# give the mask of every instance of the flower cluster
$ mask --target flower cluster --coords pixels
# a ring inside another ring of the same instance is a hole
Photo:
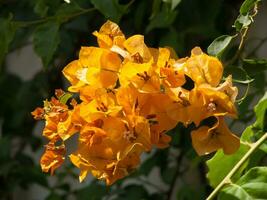
[[[150,151],[152,147],[163,148],[167,147],[171,139],[166,133],[173,128],[180,122],[187,126],[193,122],[196,128],[191,134],[193,147],[199,155],[204,155],[222,148],[225,154],[231,154],[239,148],[239,140],[227,127],[224,121],[224,115],[236,117],[236,110],[234,104],[237,93],[237,88],[232,86],[231,76],[227,77],[225,81],[221,83],[223,67],[220,61],[216,58],[203,53],[199,47],[193,49],[190,57],[178,58],[172,48],[150,48],[145,44],[143,35],[136,35],[126,38],[116,23],[107,21],[99,30],[93,33],[97,38],[99,47],[82,47],[79,54],[79,59],[71,62],[63,69],[63,73],[71,85],[68,90],[74,93],[78,93],[80,98],[78,103],[72,98],[67,101],[66,94],[61,90],[56,90],[56,97],[44,102],[44,107],[35,109],[32,113],[36,119],[45,119],[46,123],[42,134],[50,140],[40,162],[43,171],[52,173],[63,163],[66,153],[64,142],[78,132],[78,146],[76,152],[69,154],[71,162],[80,169],[80,182],[90,173],[99,179],[105,179],[107,184],[112,184],[117,180],[124,177],[139,166],[141,153]],[[215,122],[211,125],[204,125],[203,120],[213,118]]]

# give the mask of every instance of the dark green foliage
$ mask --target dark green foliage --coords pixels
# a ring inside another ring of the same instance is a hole
[[[214,40],[210,45],[207,50],[210,55],[217,56],[219,57],[224,51],[230,43],[234,37],[235,36],[223,35],[219,37]]]
[[[55,52],[60,41],[59,30],[60,25],[58,22],[50,21],[40,26],[38,26],[38,27],[34,33],[33,38],[34,36],[34,45],[36,53],[42,58],[43,63],[44,67],[47,67],[51,60]]]
[[[13,22],[11,21],[12,17],[12,15],[10,15],[7,19],[1,18],[0,19],[0,39],[1,37],[0,44],[0,66],[1,66],[5,55],[8,53],[10,43],[11,43],[15,34],[16,28],[17,28]]]

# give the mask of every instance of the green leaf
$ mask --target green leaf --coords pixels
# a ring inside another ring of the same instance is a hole
[[[255,4],[259,2],[259,0],[245,0],[241,6],[240,8],[240,12],[242,15],[246,15],[254,6]]]
[[[160,46],[169,46],[175,49],[176,51],[181,49],[182,42],[179,39],[179,34],[176,30],[175,28],[171,27],[170,28],[164,35],[162,35],[160,40],[159,43]]]
[[[253,200],[246,192],[246,191],[241,188],[237,185],[233,184],[230,184],[232,185],[224,189],[219,193],[218,200],[240,200],[238,199],[243,200]]]
[[[174,10],[181,2],[181,0],[172,0],[171,9]]]
[[[17,27],[11,20],[12,19],[6,19],[0,18],[0,53],[0,67],[2,63],[6,54],[8,53],[9,46],[13,39],[15,35]]]
[[[166,6],[166,2],[165,4],[162,8],[161,11],[156,14],[151,20],[146,29],[146,31],[147,33],[156,28],[166,28],[170,26],[174,21],[176,17],[177,13],[177,11],[170,11],[170,9]]]
[[[212,55],[213,56],[218,56],[218,57],[222,55],[222,54],[229,45],[231,42],[234,37],[235,39],[235,36],[225,35],[223,35],[219,37],[214,40],[209,46],[207,50],[208,54]]]
[[[239,15],[234,24],[234,28],[235,27],[237,31],[239,31],[244,28],[248,27],[253,21],[252,17],[249,15]]]
[[[60,24],[54,21],[50,21],[48,22],[37,27],[37,28],[34,33],[33,38],[34,44],[34,48],[36,52],[42,59],[44,67],[47,67],[52,59],[55,53],[60,42],[59,31]]]
[[[252,142],[252,141],[254,134],[253,130],[253,126],[248,126],[243,132],[241,136],[241,140],[247,142]]]
[[[126,5],[120,5],[118,0],[91,0],[91,2],[95,7],[97,9],[107,18],[117,23],[119,22],[123,14],[126,13],[128,6]]]
[[[66,21],[69,17],[70,16],[71,16],[77,13],[82,11],[82,8],[76,3],[70,2],[72,3],[67,4],[65,3],[60,6],[56,13],[56,15],[59,19],[62,22]]]
[[[253,126],[258,128],[264,132],[266,132],[267,130],[267,92],[265,92],[265,94],[255,107],[254,110],[254,111],[256,115],[256,121],[253,125]]]
[[[267,60],[263,59],[244,59],[242,63],[242,65],[243,69],[247,72],[249,76],[254,76],[265,71],[266,69],[267,71]]]
[[[248,126],[242,134],[241,139],[242,141],[249,142],[249,143],[257,141],[267,130],[267,91],[264,96],[260,99],[258,103],[254,108],[254,112],[256,116],[256,120],[253,125]],[[260,147],[259,149],[266,153],[267,153],[267,143],[263,143]],[[261,155],[262,152],[258,151],[257,151],[254,153],[258,153],[259,159],[265,155]],[[253,156],[256,157],[258,156]]]
[[[216,187],[224,178],[230,171],[233,167],[244,155],[248,150],[249,148],[247,145],[241,144],[239,150],[235,153],[231,155],[225,155],[222,150],[217,151],[215,155],[209,160],[207,161],[207,165],[209,169],[209,171],[207,175],[207,177],[209,180],[210,184],[212,187]],[[241,169],[238,174],[237,172],[237,177],[242,171]],[[223,160],[223,165],[222,163]]]
[[[36,14],[37,14],[41,17],[45,17],[47,14],[47,10],[48,12],[49,6],[47,5],[47,1],[45,0],[38,0],[35,2],[34,11]]]
[[[224,76],[227,77],[228,75],[232,75],[233,81],[234,83],[247,84],[253,82],[254,79],[251,79],[248,75],[245,70],[239,67],[235,66],[228,66],[224,71]]]
[[[219,200],[223,200],[240,199],[240,200],[249,199],[253,200],[254,199],[267,199],[267,189],[266,191],[267,185],[267,167],[256,167],[251,169],[244,175],[235,183],[230,185],[222,190],[219,194],[218,198]]]
[[[59,99],[60,103],[65,104],[66,104],[68,100],[72,97],[72,94],[67,92],[65,93],[61,96],[60,97]]]
[[[153,0],[153,3],[151,7],[152,7],[152,11],[150,16],[150,20],[151,19],[160,11],[162,0]]]
[[[174,10],[181,2],[181,0],[163,0],[163,2],[166,2],[171,4],[171,10]]]

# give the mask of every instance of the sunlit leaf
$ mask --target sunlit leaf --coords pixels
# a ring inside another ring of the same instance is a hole
[[[171,9],[174,10],[181,2],[181,0],[163,0],[163,1],[171,4]]]
[[[222,150],[217,151],[215,155],[209,160],[207,161],[207,165],[209,169],[207,176],[209,180],[209,182],[212,187],[216,187],[224,178],[230,171],[235,165],[244,155],[248,150],[250,148],[246,145],[241,144],[239,150],[235,153],[231,155],[225,155]],[[240,175],[240,174],[242,170],[240,170],[238,174]],[[223,160],[223,165],[222,163]]]
[[[253,7],[256,3],[260,1],[261,0],[245,0],[241,6],[240,9],[240,13],[244,15],[246,15]]]
[[[224,188],[219,194],[218,199],[221,200],[241,200],[248,199],[246,200],[259,199],[267,199],[267,167],[256,167],[251,169],[236,182],[234,184],[230,184],[229,186]]]
[[[234,28],[235,27],[237,31],[239,31],[244,28],[248,27],[252,22],[253,19],[252,19],[250,15],[239,15],[239,16],[236,20],[234,24]]]
[[[220,56],[225,50],[229,45],[231,42],[234,37],[235,39],[235,36],[225,35],[223,35],[219,37],[214,40],[209,46],[207,50],[209,55],[216,56]]]
[[[59,101],[64,104],[66,104],[68,100],[72,97],[72,94],[67,92],[68,93],[64,93],[61,97],[60,95]]]
[[[256,122],[254,123],[254,127],[256,127],[264,131],[267,131],[267,91],[265,94],[259,102],[255,107],[254,109],[256,116]]]

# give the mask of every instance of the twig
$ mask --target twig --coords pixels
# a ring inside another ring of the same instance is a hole
[[[235,62],[240,55],[244,47],[244,42],[247,35],[248,29],[248,27],[246,27],[243,32],[242,34],[240,31],[241,40],[240,38],[240,43],[236,52],[232,59],[226,64],[229,65]]]
[[[216,197],[217,193],[226,185],[231,183],[231,179],[232,177],[239,169],[245,162],[254,151],[267,139],[267,131],[258,141],[252,144],[250,149],[249,150],[241,159],[227,175],[213,191],[207,198],[206,200],[211,200]]]
[[[55,16],[57,15],[53,16],[52,16],[37,20],[29,21],[14,21],[13,23],[18,25],[20,28],[24,28],[30,26],[40,24],[51,20],[55,20],[59,19],[59,16]],[[77,12],[71,15],[67,16],[64,18],[62,18],[62,21],[65,22],[80,15],[82,15],[92,11],[96,10],[96,8],[89,8],[87,9],[82,9],[82,11]]]
[[[249,27],[248,25],[247,27],[243,28],[239,33],[241,37],[240,42],[240,43],[236,52],[232,59],[226,64],[229,65],[233,63],[237,60],[241,53],[244,47],[244,43],[247,36],[248,31]],[[257,3],[256,3],[253,9],[254,12],[251,16],[252,19],[257,15],[258,11],[258,7]],[[243,29],[243,33],[242,31]]]

